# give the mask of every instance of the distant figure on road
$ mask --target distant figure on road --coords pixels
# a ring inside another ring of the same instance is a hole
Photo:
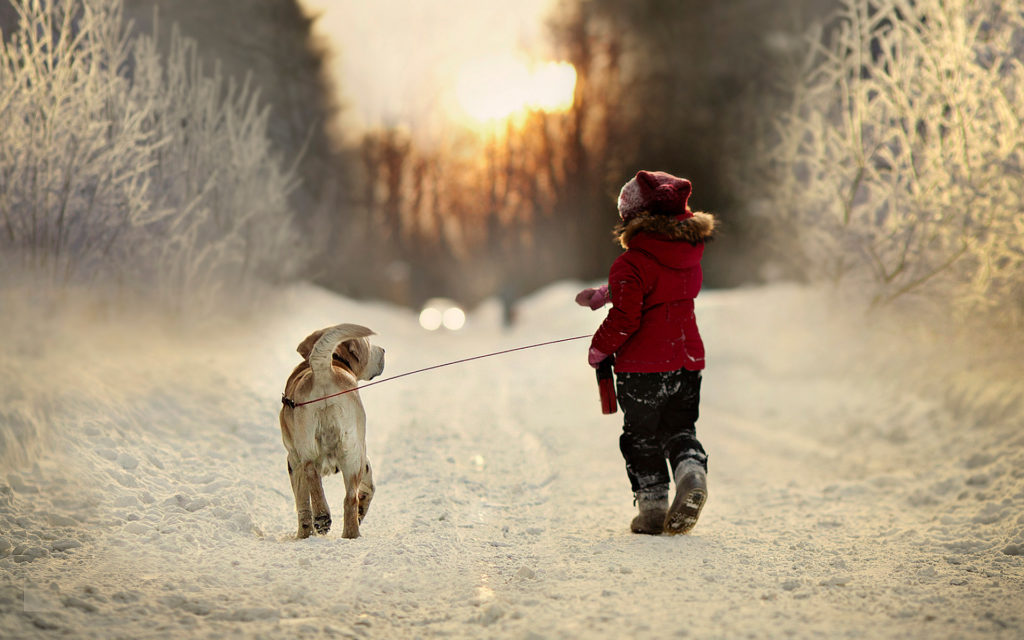
[[[706,480],[707,454],[696,436],[701,380],[705,354],[694,312],[694,301],[702,285],[701,261],[705,241],[711,238],[716,223],[712,214],[690,211],[687,202],[692,189],[690,181],[662,172],[640,171],[622,187],[617,206],[621,222],[614,230],[625,252],[612,264],[607,285],[585,289],[576,295],[576,303],[597,310],[610,301],[613,306],[592,339],[587,362],[594,367],[614,356],[618,400],[625,414],[620,446],[639,513],[630,524],[634,534],[688,533],[695,525],[707,496]],[[670,480],[666,459],[674,473],[677,493],[670,507],[668,498]]]

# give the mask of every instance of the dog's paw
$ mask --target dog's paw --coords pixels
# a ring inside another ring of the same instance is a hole
[[[314,526],[318,534],[322,535],[326,535],[330,530],[332,522],[331,516],[327,514],[315,516],[314,522]]]

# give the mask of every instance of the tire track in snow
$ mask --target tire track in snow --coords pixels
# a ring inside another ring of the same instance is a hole
[[[444,628],[444,624],[491,624],[509,612],[514,614],[495,592],[519,569],[516,536],[537,536],[542,530],[523,526],[520,514],[543,508],[545,501],[535,493],[551,482],[550,465],[539,439],[517,427],[508,381],[496,376],[488,363],[475,363],[472,367],[422,379],[415,388],[402,391],[403,415],[415,406],[415,419],[406,419],[378,454],[389,457],[390,472],[379,482],[378,495],[405,517],[418,510],[431,514],[421,520],[431,528],[417,544],[442,543],[437,547],[448,564],[433,578],[447,585],[440,608],[451,612],[451,621],[435,622],[433,628]],[[423,586],[425,600],[436,598],[434,582]],[[451,396],[450,389],[459,389],[456,399]]]

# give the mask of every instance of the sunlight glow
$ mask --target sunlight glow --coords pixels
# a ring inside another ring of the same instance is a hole
[[[572,105],[576,81],[576,71],[571,64],[563,62],[551,62],[540,65],[531,66],[518,59],[508,57],[476,60],[465,64],[459,72],[456,87],[456,95],[459,106],[466,116],[479,122],[501,120],[517,114],[529,111],[542,111],[555,112],[568,110]]]

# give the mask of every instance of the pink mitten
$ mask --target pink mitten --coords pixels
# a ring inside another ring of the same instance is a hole
[[[581,306],[590,306],[590,301],[596,291],[596,288],[587,288],[582,290],[576,295],[575,300],[576,303]]]
[[[596,369],[600,364],[603,361],[609,356],[594,347],[591,347],[588,354],[588,362],[590,366]]]
[[[608,286],[603,284],[600,288],[587,288],[579,292],[575,298],[576,303],[582,306],[588,306],[593,310],[601,309],[608,301]]]

